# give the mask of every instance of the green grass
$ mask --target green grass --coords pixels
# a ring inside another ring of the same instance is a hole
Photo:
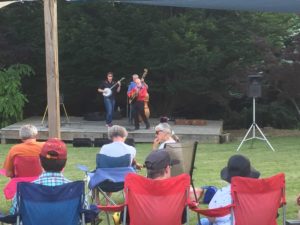
[[[250,148],[250,142],[246,142],[238,153],[245,155],[250,158],[252,165],[261,172],[261,177],[267,177],[283,171],[286,176],[287,218],[296,218],[298,209],[295,203],[295,199],[300,191],[300,185],[299,181],[300,175],[299,161],[300,157],[300,141],[299,137],[278,137],[269,139],[276,152],[272,151],[265,142],[259,141],[254,142],[253,148]],[[228,158],[232,155],[237,153],[236,151],[239,141],[226,144],[199,144],[196,159],[196,170],[194,170],[194,182],[196,186],[209,185],[213,185],[220,187],[226,185],[226,182],[221,180],[219,175],[220,171],[227,163]],[[75,180],[83,179],[83,173],[76,168],[76,164],[83,164],[87,166],[92,170],[95,166],[95,156],[99,149],[97,148],[74,148],[68,144],[68,160],[64,175],[70,179]],[[151,144],[136,144],[138,162],[143,163],[146,156],[151,150]],[[0,209],[6,213],[11,203],[5,200],[3,194],[0,197]],[[4,160],[8,150],[11,145],[0,145],[0,157]],[[0,176],[1,189],[9,179]],[[190,214],[191,220],[190,224],[196,224],[196,215]],[[145,171],[139,172],[144,175]]]

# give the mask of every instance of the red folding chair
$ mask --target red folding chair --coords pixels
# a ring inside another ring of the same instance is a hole
[[[130,225],[154,225],[163,224],[182,225],[182,215],[186,209],[186,221],[188,225],[188,199],[189,195],[190,179],[189,175],[185,174],[161,180],[154,180],[130,173],[125,177],[125,202],[123,205],[115,206],[97,206],[101,209],[107,211],[119,211],[124,210],[123,217],[123,224],[126,224],[128,210]]]
[[[15,195],[17,187],[17,183],[20,182],[31,182],[36,179],[42,173],[42,169],[39,157],[37,156],[15,156],[14,159],[14,176],[5,186],[3,190],[6,199],[12,199]]]
[[[234,221],[231,221],[231,224],[240,225],[277,225],[277,217],[278,209],[282,207],[283,216],[282,214],[283,224],[285,224],[285,206],[286,202],[285,197],[285,177],[283,173],[281,173],[269,178],[259,179],[240,177],[233,177],[231,180],[231,192],[233,204],[221,208],[213,209],[200,209],[191,204],[189,208],[198,213],[211,217],[221,217],[233,213]]]
[[[233,199],[234,207],[234,216],[236,225],[255,225],[259,224],[270,225],[277,225],[277,217],[278,209],[282,207],[283,214],[282,216],[283,220],[283,224],[285,224],[285,206],[286,202],[285,197],[285,177],[283,173],[281,173],[276,175],[269,178],[261,179],[248,178],[240,177],[232,177],[231,189]]]
[[[14,159],[14,177],[29,177],[38,176],[40,175],[42,171],[42,167],[41,165],[39,156],[15,156]]]

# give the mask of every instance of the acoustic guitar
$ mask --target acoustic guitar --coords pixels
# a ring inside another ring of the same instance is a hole
[[[132,104],[135,100],[138,94],[138,93],[135,92],[130,98],[129,96],[129,104]],[[146,75],[147,77],[148,70],[149,69],[145,68],[143,73],[141,79],[145,79]]]

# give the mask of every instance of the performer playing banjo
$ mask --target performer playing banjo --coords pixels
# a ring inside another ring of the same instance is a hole
[[[104,103],[106,111],[106,126],[110,127],[113,125],[112,122],[115,104],[115,94],[120,92],[121,88],[121,80],[125,79],[123,78],[119,81],[113,81],[113,74],[112,72],[108,72],[107,75],[107,79],[101,83],[98,89],[98,92],[103,94],[104,98]]]

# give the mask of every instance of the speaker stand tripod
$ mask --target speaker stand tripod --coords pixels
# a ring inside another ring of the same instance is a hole
[[[274,149],[266,137],[263,133],[262,131],[256,123],[255,118],[255,97],[253,97],[253,120],[252,124],[248,130],[237,149],[237,151],[239,151],[245,141],[252,140],[252,146],[253,144],[253,139],[257,139],[261,140],[266,141],[268,145],[272,150],[272,151],[276,151]],[[257,137],[256,134],[256,129],[257,129],[262,137]],[[252,130],[252,137],[249,137],[248,139],[248,135],[249,135]]]
[[[70,123],[70,120],[66,110],[65,106],[63,102],[61,102],[60,105],[60,107],[61,105],[63,109],[67,120],[67,123]],[[48,105],[47,105],[45,110],[44,113],[41,123],[41,126],[44,126],[44,123],[46,115],[48,111]]]

